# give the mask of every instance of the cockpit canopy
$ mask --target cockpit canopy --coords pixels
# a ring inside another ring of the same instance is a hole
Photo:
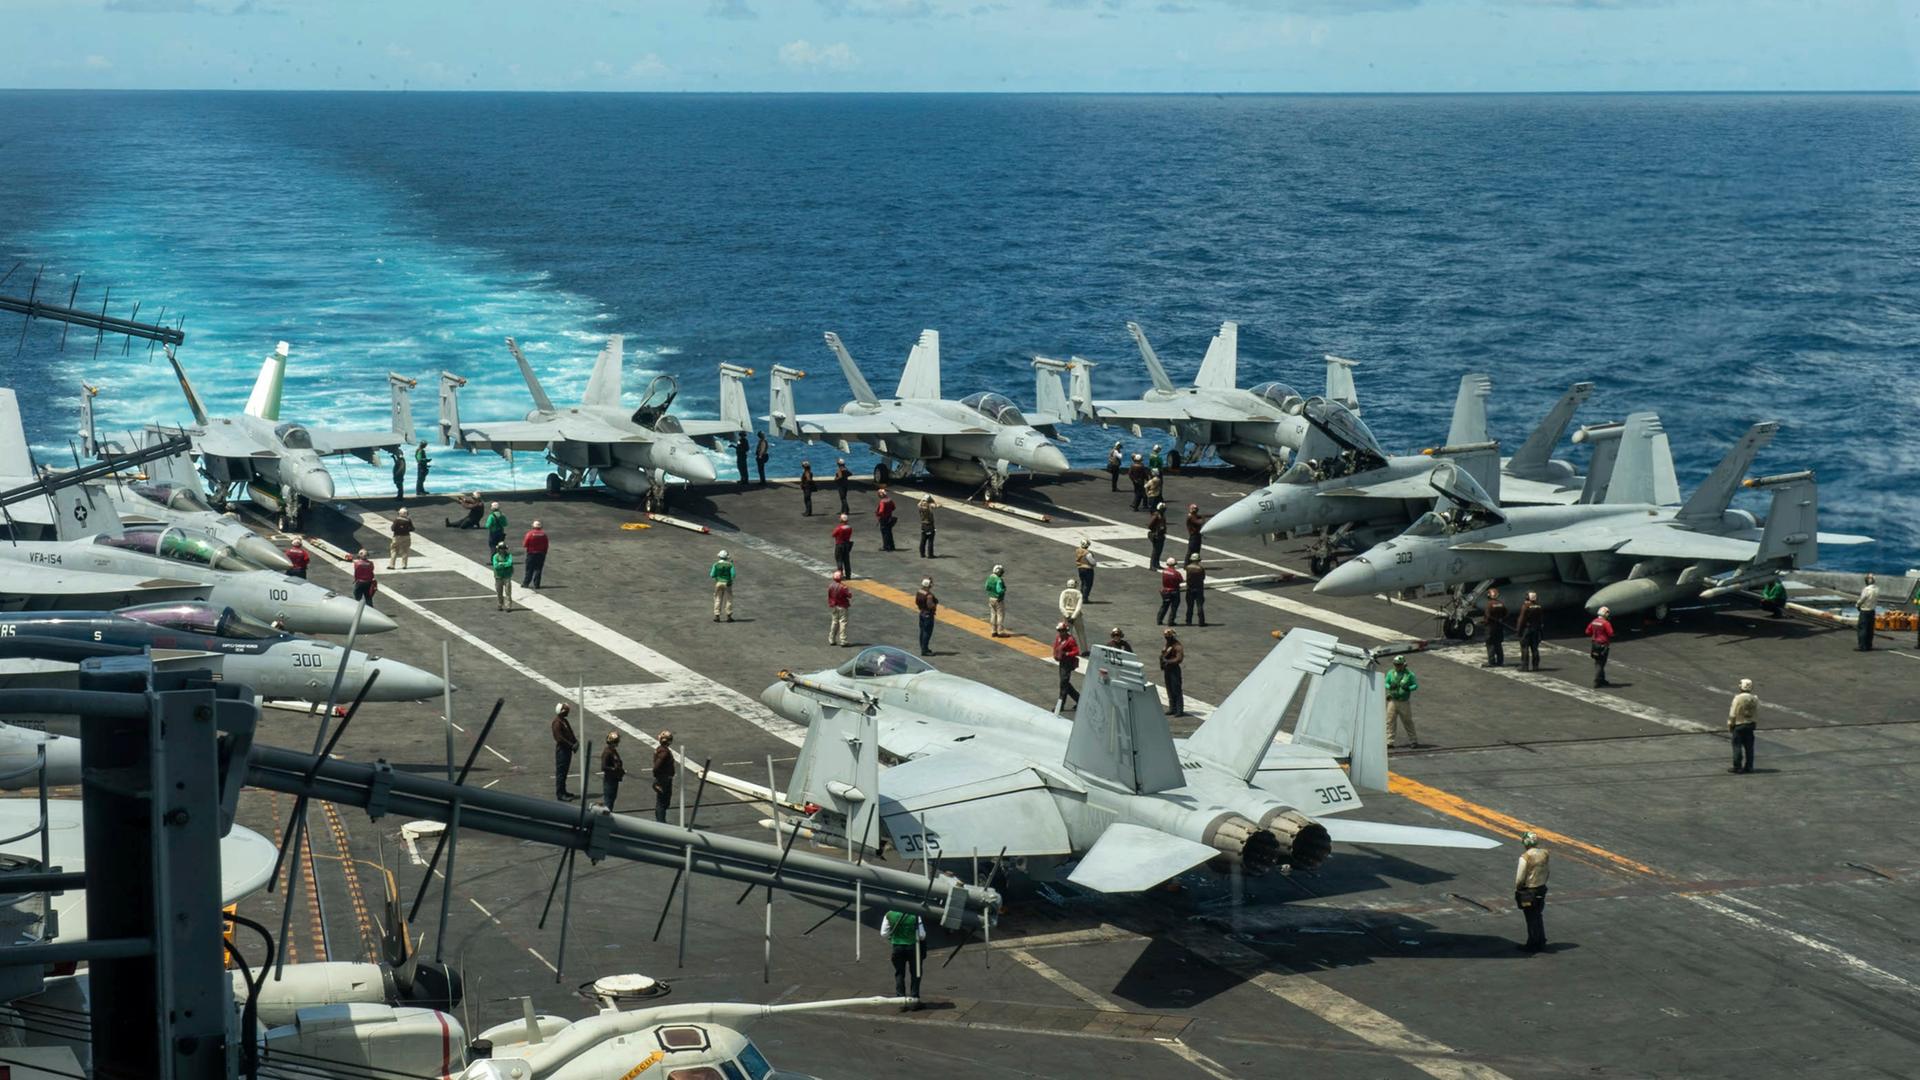
[[[1429,477],[1429,483],[1437,493],[1445,499],[1463,508],[1498,515],[1499,510],[1495,501],[1471,474],[1451,461],[1443,461],[1435,467]]]
[[[1441,513],[1430,510],[1422,514],[1404,531],[1404,535],[1412,537],[1437,537],[1447,534],[1449,527],[1449,522]]]
[[[277,425],[274,429],[275,437],[285,448],[299,450],[311,450],[313,446],[310,434],[307,429],[299,424],[289,422]]]
[[[1343,448],[1364,455],[1371,454],[1384,462],[1387,456],[1365,423],[1343,405],[1318,396],[1305,400],[1302,411],[1307,419]]]
[[[1301,411],[1305,403],[1304,397],[1291,387],[1286,384],[1275,381],[1263,383],[1253,387],[1250,392],[1267,400],[1286,413],[1296,414]]]
[[[981,392],[966,396],[960,403],[1003,425],[1024,425],[1028,422],[1012,401],[1000,394],[991,392]]]
[[[174,528],[163,526],[137,526],[129,526],[122,535],[102,534],[94,538],[97,544],[154,555],[203,566],[213,566],[219,553],[212,544],[197,537],[187,535]]]
[[[890,646],[870,646],[835,670],[839,675],[856,678],[879,677],[921,673],[936,670],[921,659],[898,648]]]
[[[148,500],[176,509],[206,511],[210,508],[193,489],[187,486],[166,482],[135,483],[130,487],[135,493]]]
[[[631,419],[638,426],[664,433],[678,433],[683,429],[668,414],[678,392],[677,380],[665,373],[654,376],[649,382]]]
[[[265,639],[283,636],[277,632],[248,622],[231,609],[203,603],[162,603],[121,609],[115,614],[152,625],[193,633],[230,638]]]

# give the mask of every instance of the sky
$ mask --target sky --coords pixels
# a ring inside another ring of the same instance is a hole
[[[1337,92],[1920,90],[1920,0],[935,0],[278,0],[0,0],[0,21],[10,40],[0,85],[12,88],[834,92],[858,91]]]

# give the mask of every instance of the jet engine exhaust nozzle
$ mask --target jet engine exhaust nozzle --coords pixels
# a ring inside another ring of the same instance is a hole
[[[1247,818],[1229,813],[1209,825],[1203,837],[1203,842],[1223,852],[1208,865],[1223,872],[1237,865],[1249,876],[1260,876],[1276,868],[1287,860],[1276,835],[1264,830]]]
[[[1324,826],[1296,811],[1286,810],[1271,816],[1266,822],[1266,834],[1275,838],[1284,853],[1283,860],[1300,869],[1312,869],[1318,867],[1331,853],[1330,835]]]

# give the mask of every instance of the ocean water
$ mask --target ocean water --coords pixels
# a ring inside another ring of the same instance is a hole
[[[1470,97],[766,96],[0,92],[0,267],[24,264],[0,290],[18,293],[36,268],[60,297],[79,275],[82,301],[186,315],[183,360],[210,406],[236,410],[275,340],[293,343],[285,413],[315,422],[384,427],[388,370],[421,379],[415,417],[430,422],[439,370],[468,375],[467,417],[517,416],[530,406],[501,339],[521,340],[556,399],[576,398],[604,335],[626,333],[630,395],[656,370],[679,377],[684,408],[710,416],[719,361],[802,367],[801,406],[834,409],[846,394],[820,333],[836,329],[884,393],[921,327],[941,330],[948,393],[994,388],[1030,403],[1032,353],[1090,357],[1100,396],[1133,396],[1148,384],[1122,324],[1140,320],[1177,377],[1191,372],[1220,320],[1240,321],[1243,384],[1274,378],[1317,390],[1323,352],[1353,357],[1367,418],[1389,448],[1428,446],[1442,436],[1459,374],[1491,374],[1495,431],[1512,447],[1567,383],[1597,382],[1583,422],[1656,408],[1671,433],[1684,489],[1756,418],[1786,422],[1758,471],[1818,470],[1825,528],[1878,536],[1874,547],[1829,550],[1829,564],[1901,569],[1920,561],[1920,96],[1474,96]],[[99,412],[121,426],[186,418],[163,358],[91,342],[0,318],[0,372],[29,405],[29,436],[52,458],[65,454],[81,379],[105,385]],[[435,486],[539,482],[541,462],[438,453]],[[388,490],[384,468],[341,468],[343,492]],[[1068,456],[1096,464],[1107,437],[1079,428]],[[834,451],[785,445],[775,463],[786,470]],[[764,376],[749,384],[756,413],[766,405]]]

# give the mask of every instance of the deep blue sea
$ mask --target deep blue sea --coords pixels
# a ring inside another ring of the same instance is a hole
[[[710,411],[717,362],[803,367],[802,407],[834,408],[846,394],[820,333],[836,329],[884,391],[922,326],[941,330],[948,392],[993,388],[1030,402],[1032,352],[1093,358],[1100,396],[1135,395],[1147,382],[1122,324],[1140,320],[1177,376],[1191,372],[1220,320],[1240,321],[1243,383],[1275,378],[1317,390],[1323,352],[1355,358],[1368,421],[1392,449],[1429,445],[1442,436],[1459,374],[1492,374],[1495,430],[1512,446],[1568,382],[1595,380],[1587,422],[1652,407],[1663,415],[1687,489],[1754,418],[1787,422],[1758,469],[1819,471],[1825,528],[1879,536],[1877,547],[1831,550],[1835,562],[1902,570],[1920,556],[1920,96],[745,96],[0,92],[0,268],[25,263],[1,289],[14,293],[44,263],[47,289],[63,297],[78,274],[82,300],[186,315],[184,360],[211,405],[238,410],[262,356],[281,338],[293,343],[286,415],[339,424],[384,427],[387,370],[421,378],[415,415],[430,422],[437,371],[467,374],[466,416],[520,415],[529,405],[500,339],[520,339],[557,399],[577,396],[604,334],[627,334],[630,395],[657,369],[682,377],[684,406]],[[0,372],[29,405],[29,435],[52,454],[74,429],[79,380],[103,384],[102,415],[126,425],[187,415],[162,359],[137,348],[127,357],[36,324],[17,354],[18,322],[0,317]],[[436,483],[537,483],[544,466],[441,452]],[[384,469],[342,468],[342,491],[385,492]],[[1089,428],[1069,448],[1076,462],[1097,462],[1106,444]],[[756,413],[765,409],[764,376],[749,391]]]

